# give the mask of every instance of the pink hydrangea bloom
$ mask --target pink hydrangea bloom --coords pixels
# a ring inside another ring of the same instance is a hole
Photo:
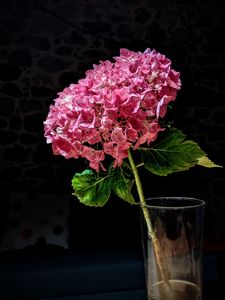
[[[88,70],[84,79],[79,80],[77,84],[72,84],[59,93],[54,105],[50,105],[50,110],[44,125],[45,136],[48,143],[52,143],[53,153],[62,155],[67,158],[74,158],[83,157],[90,161],[90,167],[99,172],[99,166],[104,169],[103,163],[106,154],[114,157],[114,166],[120,166],[122,162],[128,155],[128,150],[131,146],[135,149],[145,143],[149,144],[156,139],[159,131],[163,130],[158,123],[159,118],[165,117],[168,104],[176,98],[177,91],[181,88],[180,74],[171,68],[171,61],[163,55],[153,50],[148,49],[143,53],[120,49],[120,56],[114,58],[116,62],[105,61],[93,66],[93,70]]]

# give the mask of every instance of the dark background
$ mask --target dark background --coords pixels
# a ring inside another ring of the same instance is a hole
[[[170,119],[192,139],[199,143],[213,161],[220,165],[225,165],[224,151],[225,147],[225,79],[224,75],[225,57],[225,12],[217,1],[186,1],[170,0],[166,1],[102,0],[73,1],[69,0],[50,0],[42,1],[10,0],[0,2],[0,119],[0,189],[2,197],[0,208],[2,223],[7,214],[7,199],[9,192],[37,194],[72,194],[70,181],[74,173],[82,170],[83,166],[80,161],[52,155],[51,145],[47,145],[43,133],[43,122],[46,118],[49,107],[58,92],[65,87],[83,77],[86,70],[92,68],[92,64],[112,57],[119,54],[119,49],[125,47],[131,50],[143,51],[148,47],[164,54],[172,60],[173,68],[181,73],[182,88],[169,114]],[[206,235],[217,237],[223,240],[225,235],[225,216],[224,169],[208,169],[196,167],[188,171],[163,178],[155,176],[143,171],[144,188],[148,197],[166,195],[200,197],[206,201]],[[83,243],[82,237],[86,237],[89,242],[98,244],[103,235],[105,240],[126,243],[139,235],[138,210],[113,197],[104,208],[88,208],[83,206],[74,198],[71,205],[72,216],[71,227],[77,239]]]

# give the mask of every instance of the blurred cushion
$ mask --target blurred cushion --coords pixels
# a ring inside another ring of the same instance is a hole
[[[13,249],[22,249],[31,245],[43,245],[47,244],[56,245],[68,249],[69,225],[68,227],[69,211],[68,205],[70,200],[65,196],[52,194],[42,194],[32,195],[21,193],[10,193],[9,198],[9,213],[7,223],[2,236],[0,247],[0,251],[5,251]]]

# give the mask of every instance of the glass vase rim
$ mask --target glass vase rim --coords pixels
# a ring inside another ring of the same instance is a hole
[[[182,196],[175,196],[177,197],[171,196],[160,196],[156,197],[149,197],[144,200],[147,201],[147,202],[156,200],[167,201],[171,201],[172,204],[172,200],[176,202],[182,200],[188,201],[187,202],[187,204],[183,205],[168,205],[168,206],[158,203],[160,204],[154,204],[154,205],[146,203],[145,204],[141,203],[140,205],[147,208],[156,209],[173,210],[171,209],[178,210],[183,210],[187,209],[204,207],[206,203],[205,202],[204,200],[198,198]]]

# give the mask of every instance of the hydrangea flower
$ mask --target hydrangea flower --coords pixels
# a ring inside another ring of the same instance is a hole
[[[54,105],[50,106],[50,110],[44,125],[45,136],[48,143],[52,143],[53,152],[57,155],[62,155],[66,158],[75,158],[82,157],[87,159],[90,163],[90,167],[98,172],[100,167],[104,170],[104,161],[107,154],[114,159],[114,167],[121,166],[124,159],[128,157],[128,148],[136,149],[141,145],[147,143],[148,145],[156,139],[159,132],[163,130],[159,123],[159,119],[164,117],[169,103],[175,99],[177,92],[181,87],[180,74],[171,68],[171,61],[163,55],[153,50],[147,49],[143,53],[121,49],[119,57],[114,57],[115,62],[105,61],[93,66],[93,70],[88,70],[84,79],[79,80],[77,84],[72,84],[59,93]]]
[[[146,203],[138,168],[143,166],[152,173],[163,176],[176,172],[187,170],[195,165],[199,165],[210,168],[219,166],[212,162],[198,144],[190,140],[186,140],[186,136],[181,131],[169,126],[162,128],[159,119],[164,117],[167,111],[168,104],[176,98],[177,92],[181,88],[180,74],[171,68],[171,61],[163,55],[149,49],[143,52],[136,52],[121,48],[119,56],[114,58],[114,62],[107,61],[101,62],[86,72],[86,77],[71,85],[59,93],[54,105],[50,106],[50,110],[44,125],[44,129],[47,142],[52,144],[54,154],[63,156],[67,158],[84,158],[89,161],[89,167],[94,170],[87,169],[80,173],[75,173],[72,181],[73,193],[83,204],[91,206],[102,206],[106,204],[112,192],[122,199],[131,204],[137,203],[132,194],[132,189],[134,182],[137,190],[139,201],[153,245],[159,272],[171,295],[171,285],[168,285],[168,269],[165,264],[164,253],[160,248],[160,244],[149,214]],[[106,157],[112,157],[114,169],[106,166]],[[138,148],[138,165],[134,160],[132,154]],[[157,142],[153,143],[158,138]]]

